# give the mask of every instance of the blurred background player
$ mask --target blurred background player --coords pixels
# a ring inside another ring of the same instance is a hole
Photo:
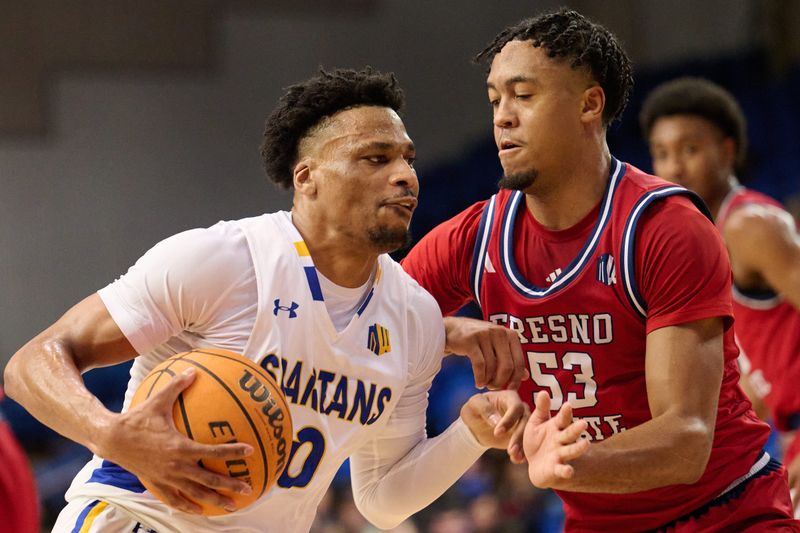
[[[745,388],[756,406],[763,401],[778,429],[796,434],[784,453],[796,514],[800,497],[800,440],[797,436],[800,425],[800,395],[797,390],[800,379],[800,241],[795,220],[777,200],[741,185],[737,177],[744,163],[747,149],[746,121],[738,103],[728,91],[706,79],[685,77],[659,85],[646,98],[640,116],[641,127],[650,147],[654,173],[697,192],[707,205],[726,243],[733,273],[733,303],[736,337],[741,349],[741,367],[746,377]]]
[[[488,98],[493,112],[494,138],[504,173],[498,193],[487,202],[479,202],[433,230],[406,257],[402,265],[435,297],[446,315],[472,299],[479,304],[484,318],[517,332],[527,357],[531,379],[523,382],[518,392],[530,403],[537,391],[548,391],[554,409],[569,399],[577,416],[590,422],[585,437],[593,442],[586,454],[571,463],[575,476],[557,481],[538,471],[536,455],[547,448],[535,427],[525,431],[525,448],[531,480],[538,486],[555,488],[565,503],[566,529],[585,531],[697,530],[714,527],[738,530],[757,521],[759,530],[794,528],[784,470],[762,450],[769,427],[757,419],[737,384],[736,350],[731,323],[730,268],[724,246],[712,223],[695,205],[696,195],[612,158],[606,142],[606,127],[623,112],[632,83],[630,60],[610,32],[574,11],[563,9],[505,28],[477,58],[491,63],[487,80]]]
[[[35,482],[26,455],[18,443],[11,428],[4,418],[0,409],[0,531],[5,531],[17,533],[36,533],[40,532],[38,499]],[[5,396],[2,387],[0,387],[0,407]]]

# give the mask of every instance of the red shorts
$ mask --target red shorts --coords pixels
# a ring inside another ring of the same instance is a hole
[[[740,493],[728,500],[715,505],[714,502],[690,516],[676,521],[660,531],[671,533],[732,532],[800,532],[800,521],[794,520],[789,493],[786,470],[782,465],[780,468],[748,480]]]
[[[0,420],[0,531],[6,531],[18,533],[36,533],[40,532],[38,502],[34,481],[26,456],[18,444],[8,424]]]

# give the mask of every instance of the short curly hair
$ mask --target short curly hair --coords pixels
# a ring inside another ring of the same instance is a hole
[[[747,148],[746,120],[743,112],[736,100],[729,92],[720,86],[706,79],[694,77],[681,77],[657,86],[646,98],[639,116],[639,121],[643,135],[648,139],[656,121],[660,118],[678,115],[690,115],[700,117],[710,122],[727,138],[732,138],[737,145],[736,164],[739,169],[743,165]]]
[[[604,27],[591,21],[576,11],[561,7],[557,12],[541,14],[535,17],[526,19],[501,31],[489,45],[473,58],[476,63],[490,63],[509,41],[524,41],[531,40],[534,47],[542,47],[550,58],[562,58],[569,59],[571,68],[586,67],[595,81],[602,87],[606,97],[606,105],[603,111],[603,122],[606,126],[619,119],[624,111],[633,85],[632,64],[614,35]]]
[[[288,88],[266,120],[260,152],[267,176],[280,187],[288,189],[293,185],[293,168],[298,159],[298,147],[305,136],[325,119],[342,110],[362,106],[373,106],[388,107],[400,113],[404,105],[404,95],[394,74],[380,72],[370,67],[358,71],[351,69],[337,69],[330,72],[321,69],[318,75]]]

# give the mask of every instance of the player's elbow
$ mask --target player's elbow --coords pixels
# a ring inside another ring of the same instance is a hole
[[[370,500],[364,496],[358,496],[354,494],[354,498],[356,507],[363,516],[368,521],[376,528],[382,530],[389,530],[397,527],[405,520],[406,516],[399,516],[390,512],[386,509],[382,509],[376,502]]]
[[[704,473],[709,460],[713,442],[714,428],[713,424],[700,419],[694,418],[685,421],[677,442],[676,450],[679,455],[679,462],[681,467],[676,470],[680,477],[678,483],[691,484],[698,482]]]
[[[5,367],[3,374],[3,388],[6,395],[11,398],[19,402],[25,390],[26,379],[25,378],[26,370],[25,372],[26,359],[25,352],[27,345],[13,355]]]
[[[12,398],[16,399],[19,394],[18,389],[20,381],[19,376],[19,368],[18,370],[19,357],[16,353],[9,361],[5,367],[3,374],[3,387],[6,395]]]

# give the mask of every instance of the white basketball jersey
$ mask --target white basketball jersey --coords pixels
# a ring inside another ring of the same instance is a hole
[[[157,531],[204,532],[308,531],[313,521],[316,508],[341,464],[367,441],[374,438],[389,424],[422,425],[419,412],[409,416],[394,410],[408,386],[430,379],[439,367],[444,345],[444,326],[438,306],[387,254],[379,257],[374,284],[348,326],[338,333],[326,310],[317,273],[306,246],[286,211],[235,222],[245,234],[257,280],[257,311],[250,336],[239,346],[226,345],[258,363],[281,384],[290,407],[295,434],[288,466],[274,487],[253,505],[230,515],[218,517],[199,517],[175,511],[153,497],[130,472],[99,458],[93,459],[77,476],[66,498],[89,497],[105,500],[127,511]],[[137,358],[129,386],[128,399],[145,373],[175,350],[162,346]],[[207,347],[200,334],[182,338],[180,346]]]

